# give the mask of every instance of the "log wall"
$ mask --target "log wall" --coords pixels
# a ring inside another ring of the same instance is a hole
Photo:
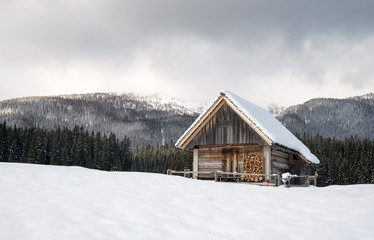
[[[277,173],[277,172],[281,173],[290,172],[290,165],[289,167],[290,161],[289,162],[290,157],[289,154],[276,149],[272,149],[271,154],[271,172],[273,173]]]
[[[237,172],[244,173],[244,158],[245,154],[263,156],[263,147],[257,144],[249,144],[245,145],[238,145],[204,146],[200,146],[198,149],[198,167],[199,171],[216,171],[214,170],[223,171],[227,171],[228,167],[227,165],[228,163],[227,158],[231,156],[231,171],[235,171],[234,168],[236,168]]]
[[[294,153],[292,153],[273,148],[271,153],[271,172],[274,173],[278,172],[282,174],[282,173],[289,172],[292,174],[303,175],[309,175],[310,173],[310,166],[297,157]]]

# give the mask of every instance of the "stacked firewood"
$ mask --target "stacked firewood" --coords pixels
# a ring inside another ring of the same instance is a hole
[[[264,165],[263,156],[256,155],[252,155],[246,154],[244,157],[244,173],[257,174],[263,174],[264,172]],[[243,180],[249,182],[256,182],[261,181],[263,180],[263,176],[245,176]]]

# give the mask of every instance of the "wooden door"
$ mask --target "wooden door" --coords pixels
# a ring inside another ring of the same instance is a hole
[[[233,149],[223,149],[222,152],[222,171],[227,172],[238,172],[239,167],[238,156],[239,154],[237,150]]]

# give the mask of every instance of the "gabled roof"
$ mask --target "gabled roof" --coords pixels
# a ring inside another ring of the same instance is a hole
[[[300,157],[303,159],[313,163],[319,163],[318,158],[310,152],[310,150],[285,127],[272,115],[264,109],[226,90],[223,90],[220,96],[214,100],[214,101],[195,121],[186,131],[175,144],[178,147],[183,149],[193,138],[198,133],[201,128],[218,109],[225,102],[247,123],[270,145],[278,145],[298,152]]]

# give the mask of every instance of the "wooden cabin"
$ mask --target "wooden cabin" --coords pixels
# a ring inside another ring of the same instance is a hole
[[[267,111],[228,91],[222,91],[216,99],[196,120],[185,132],[176,143],[176,147],[185,150],[193,151],[193,172],[202,172],[217,171],[229,173],[243,173],[264,174],[269,177],[261,178],[260,180],[267,181],[272,174],[289,172],[298,175],[310,175],[310,163],[319,163],[319,161],[310,151],[306,146],[302,143],[272,115]],[[197,178],[204,175],[198,173],[193,176]],[[254,180],[258,181],[259,178],[252,178],[247,181]]]

